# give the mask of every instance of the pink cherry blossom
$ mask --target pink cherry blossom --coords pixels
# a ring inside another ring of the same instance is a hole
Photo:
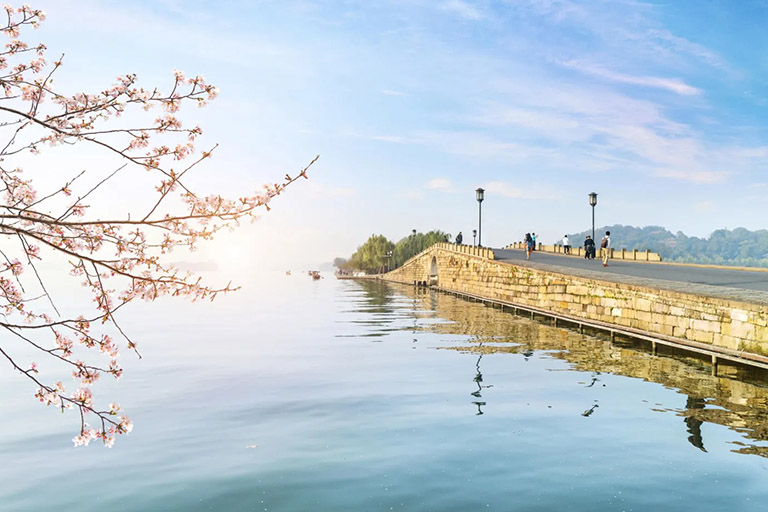
[[[73,438],[74,446],[85,446],[97,438],[110,448],[118,435],[130,433],[134,426],[116,402],[104,408],[93,391],[101,376],[119,379],[124,372],[119,360],[126,351],[140,357],[137,344],[119,318],[123,307],[136,300],[152,301],[162,296],[185,297],[191,300],[213,299],[219,294],[237,290],[236,286],[212,287],[193,274],[176,269],[167,258],[172,251],[193,249],[246,219],[251,220],[288,186],[306,175],[315,160],[279,182],[235,199],[193,189],[188,178],[192,171],[205,172],[203,161],[210,159],[217,146],[196,149],[202,127],[186,125],[180,113],[186,106],[204,106],[218,95],[218,89],[201,75],[187,75],[175,69],[164,88],[142,85],[137,74],[119,75],[114,82],[72,94],[59,93],[52,84],[59,81],[64,60],[47,60],[45,44],[25,42],[21,36],[46,18],[42,11],[26,6],[6,6],[0,29],[8,38],[0,51],[0,80],[3,96],[2,122],[12,136],[0,148],[0,199],[3,203],[3,253],[0,259],[0,323],[11,338],[46,357],[44,368],[55,367],[55,376],[65,369],[73,376],[75,392],[68,393],[63,382],[47,376],[34,364],[18,363],[10,349],[0,353],[22,377],[33,380],[36,400],[63,412],[72,409],[80,420],[79,434]],[[18,163],[56,146],[81,147],[86,151],[100,151],[123,162],[121,168],[94,168],[61,175],[59,183],[35,183],[34,174]],[[112,201],[107,184],[119,172],[139,172],[151,182],[133,210],[123,216],[104,218],[92,213]],[[67,313],[68,289],[58,293],[46,280],[62,261],[68,265],[69,286],[82,288],[92,297],[91,307],[77,316]],[[146,113],[158,106],[160,115]],[[91,428],[85,421],[86,416],[97,428]]]

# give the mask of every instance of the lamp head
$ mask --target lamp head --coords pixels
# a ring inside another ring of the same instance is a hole
[[[484,199],[484,189],[482,188],[477,188],[476,191],[476,198],[478,202],[482,202]]]
[[[597,205],[597,196],[598,194],[594,192],[591,192],[589,195],[589,204],[594,207],[595,206]]]

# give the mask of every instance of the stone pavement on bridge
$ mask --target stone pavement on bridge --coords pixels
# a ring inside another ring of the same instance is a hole
[[[596,279],[670,290],[674,291],[768,305],[768,272],[744,270],[728,268],[708,268],[691,266],[633,262],[624,260],[609,260],[609,267],[603,267],[599,259],[591,260],[575,257],[570,257],[549,253],[533,252],[530,261],[526,260],[524,250],[494,249],[495,260],[552,272],[564,273],[592,279]]]

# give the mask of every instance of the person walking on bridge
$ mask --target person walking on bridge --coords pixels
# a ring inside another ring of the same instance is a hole
[[[533,250],[534,242],[532,237],[530,233],[526,233],[524,241],[524,243],[526,254],[526,260],[530,260],[531,253]]]
[[[463,241],[463,236],[461,230],[456,237],[455,242],[456,244],[461,245]]]
[[[585,259],[595,259],[595,244],[590,235],[587,235],[584,242],[585,255]]]
[[[563,238],[563,251],[565,255],[569,255],[571,247],[569,239],[567,233]]]
[[[608,261],[610,249],[610,242],[611,244],[610,235],[610,231],[606,231],[604,236],[601,241],[601,255],[604,268],[608,266]]]

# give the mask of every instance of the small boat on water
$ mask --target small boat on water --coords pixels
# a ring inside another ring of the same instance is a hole
[[[291,271],[289,270],[288,269],[285,273],[286,276],[291,276]]]
[[[318,271],[315,271],[313,270],[308,272],[308,275],[312,277],[313,280],[318,280],[322,278],[322,277]]]

